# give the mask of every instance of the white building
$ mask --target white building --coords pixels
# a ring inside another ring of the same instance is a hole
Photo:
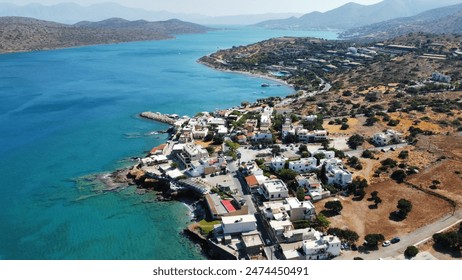
[[[290,208],[289,212],[290,218],[291,221],[304,220],[309,220],[315,217],[316,213],[315,212],[315,206],[309,201],[305,201],[301,202],[295,197],[288,197],[290,198],[286,198],[286,203],[289,204]]]
[[[327,259],[330,257],[339,256],[341,252],[341,242],[339,238],[335,236],[321,236],[314,240],[307,240],[303,241],[302,248],[306,260],[320,260]]]
[[[393,130],[387,130],[386,132],[382,133],[378,133],[374,135],[372,140],[375,145],[380,146],[385,146],[390,144],[397,143],[401,142],[402,138],[402,134],[397,132]]]
[[[185,166],[189,167],[191,162],[194,161],[198,161],[202,159],[206,159],[209,157],[208,154],[207,150],[206,150],[201,146],[190,143],[183,145],[183,151],[178,154],[178,158]]]
[[[273,136],[271,132],[256,132],[258,133],[254,133],[254,136],[253,134],[252,138],[254,141],[268,140],[272,140],[273,138]]]
[[[315,217],[316,214],[314,205],[311,202],[307,201],[300,202],[297,198],[293,197],[289,197],[284,200],[270,201],[263,203],[263,207],[261,209],[267,219],[272,220],[281,221],[288,220],[292,221],[303,220],[309,220]]]
[[[256,219],[254,215],[242,215],[238,216],[222,217],[222,223],[221,223],[224,235],[225,234],[235,234],[249,232],[253,231],[257,229]]]
[[[313,155],[322,154],[324,154],[326,160],[327,159],[331,159],[335,158],[335,151],[318,150],[316,151],[315,152],[314,150]]]
[[[437,72],[433,72],[432,75],[431,79],[434,81],[438,82],[449,83],[451,82],[451,77],[449,75],[445,75]]]
[[[339,185],[345,188],[348,184],[352,183],[352,175],[349,171],[345,170],[341,164],[339,163],[330,163],[333,161],[326,161],[326,174],[328,182],[328,184],[335,185]]]
[[[296,177],[296,180],[299,186],[307,190],[308,191],[308,195],[312,198],[313,201],[317,201],[329,196],[330,192],[323,189],[322,184],[318,179],[316,174],[308,174],[306,175],[300,175]]]
[[[298,173],[305,173],[313,171],[313,170],[317,169],[317,159],[313,157],[309,157],[311,158],[303,158],[297,161],[293,161],[289,162],[289,169],[290,169]]]
[[[282,180],[276,179],[274,180],[270,180],[262,184],[262,192],[264,196],[267,200],[278,200],[283,199],[289,197],[288,193],[288,189],[286,185]]]
[[[280,170],[284,169],[285,164],[288,159],[284,157],[274,157],[271,161],[270,168],[276,172],[280,171]]]

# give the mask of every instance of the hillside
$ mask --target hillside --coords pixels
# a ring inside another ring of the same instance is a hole
[[[340,34],[340,38],[367,39],[384,39],[404,35],[410,33],[421,32],[435,34],[462,34],[462,4],[445,7],[431,10],[412,17],[400,18],[348,30]]]
[[[373,5],[362,5],[354,3],[349,3],[340,7],[324,13],[314,12],[307,14],[299,18],[293,17],[288,19],[267,21],[257,24],[258,26],[266,28],[303,29],[329,29],[344,30],[380,22],[396,18],[413,16],[428,10],[460,3],[460,0],[444,0],[440,1],[422,0],[385,0],[381,2]]]
[[[135,41],[158,40],[172,38],[174,34],[197,33],[202,33],[211,29],[202,26],[177,20],[171,20],[160,22],[136,21],[129,21],[115,18],[106,20],[99,22],[83,22],[73,25],[69,25],[29,18],[15,17],[0,17],[0,53],[53,49],[89,45],[106,44]]]

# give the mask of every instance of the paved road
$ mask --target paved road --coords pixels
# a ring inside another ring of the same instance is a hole
[[[430,239],[434,233],[438,233],[445,230],[450,227],[461,222],[462,220],[462,210],[459,210],[454,213],[454,215],[450,214],[445,216],[437,221],[433,223],[420,228],[409,234],[400,237],[401,239],[400,243],[393,244],[387,247],[380,247],[378,251],[374,251],[363,253],[356,252],[350,251],[346,251],[340,256],[334,259],[346,259],[350,260],[357,256],[358,256],[364,259],[375,259],[392,257],[403,254],[407,247],[412,245],[416,246]]]

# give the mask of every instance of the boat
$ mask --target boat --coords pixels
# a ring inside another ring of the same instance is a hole
[[[262,86],[260,87],[268,87],[271,85],[264,83],[260,85]]]

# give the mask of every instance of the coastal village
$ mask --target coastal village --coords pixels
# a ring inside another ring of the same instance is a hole
[[[457,125],[460,114],[460,76],[440,73],[441,67],[426,68],[424,79],[384,85],[360,86],[353,82],[340,88],[333,80],[347,74],[352,75],[367,64],[382,57],[397,59],[410,56],[432,63],[458,57],[459,49],[453,47],[449,53],[436,52],[422,53],[417,47],[400,44],[376,44],[372,47],[345,46],[340,42],[343,52],[326,43],[330,50],[315,52],[311,58],[290,39],[273,39],[290,46],[280,49],[280,56],[305,57],[270,65],[256,63],[253,70],[244,67],[243,60],[252,60],[252,54],[262,54],[254,46],[241,50],[231,50],[233,59],[219,52],[203,58],[201,62],[216,68],[245,71],[278,79],[294,86],[299,92],[284,98],[269,97],[224,110],[199,113],[193,117],[144,112],[141,117],[169,124],[170,140],[150,151],[128,174],[141,188],[162,190],[158,200],[170,200],[183,195],[196,197],[193,224],[186,229],[187,234],[200,243],[209,257],[216,259],[270,259],[295,260],[385,258],[399,258],[407,247],[417,245],[432,252],[421,257],[434,259],[431,236],[439,231],[429,227],[450,213],[453,220],[462,219],[460,208],[462,197],[451,185],[460,183],[461,153],[460,129]],[[305,86],[299,87],[300,69],[305,67],[314,71],[303,82]],[[447,176],[433,171],[448,168],[454,172]],[[340,102],[342,97],[350,97],[354,102]],[[320,77],[317,69],[329,75]],[[408,96],[408,103],[397,101]],[[414,94],[425,92],[425,98]],[[412,233],[420,231],[424,238]],[[318,49],[319,41],[311,42]],[[442,115],[449,117],[444,124]],[[264,83],[262,87],[276,86]],[[325,105],[334,103],[340,106]]]

